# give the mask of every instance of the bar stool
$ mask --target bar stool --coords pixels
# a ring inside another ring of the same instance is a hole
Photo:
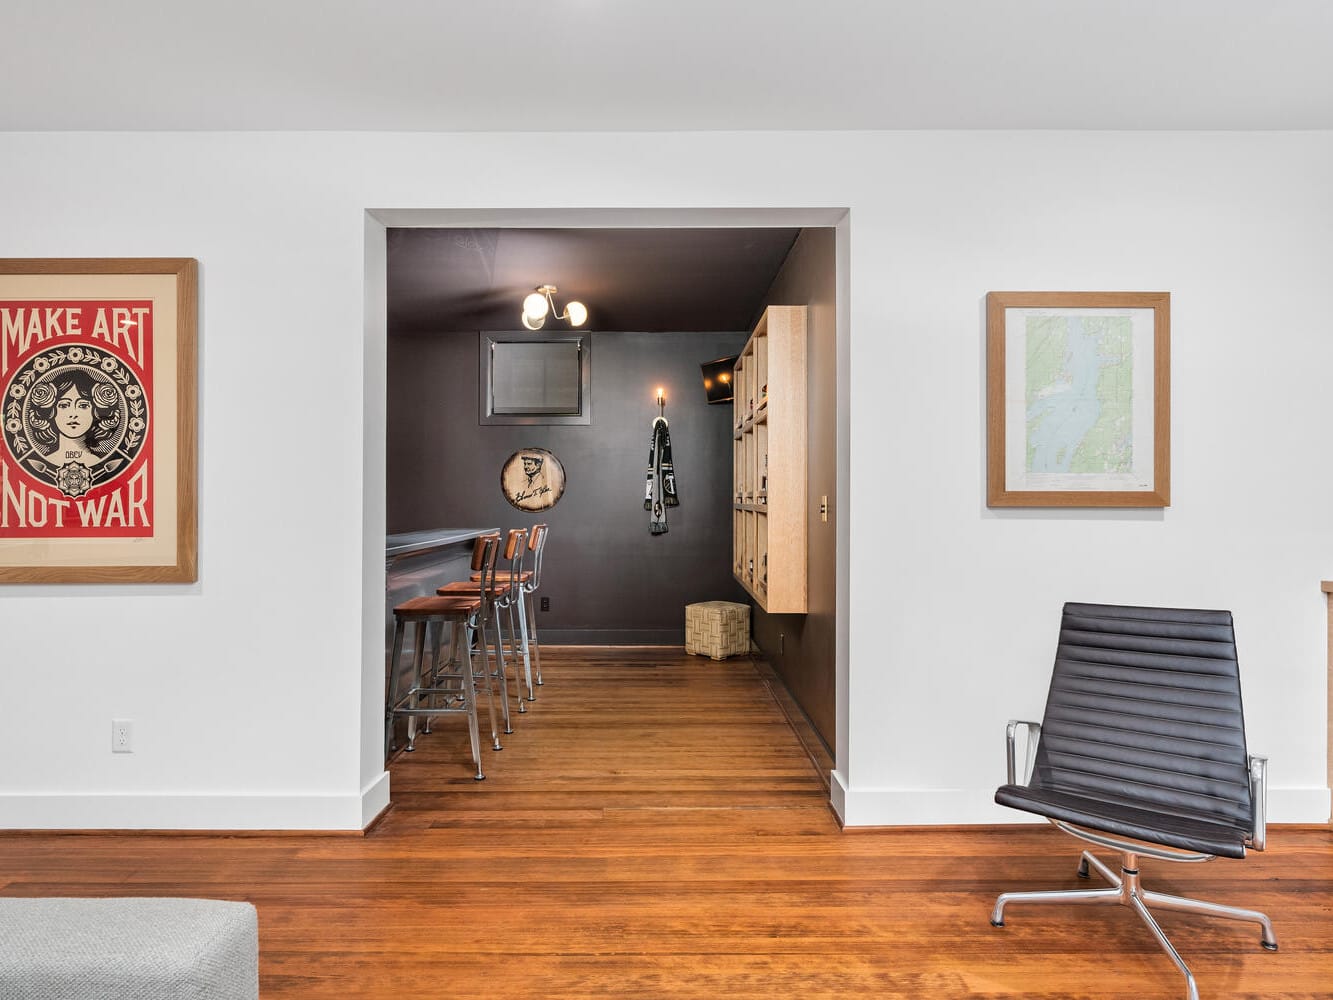
[[[524,548],[520,547],[512,552],[505,550],[509,565],[508,581],[514,596],[507,598],[504,605],[511,614],[516,613],[528,697],[527,701],[535,701],[533,670],[535,663],[536,685],[541,687],[540,646],[537,638],[534,599],[532,595],[540,585],[542,559],[548,528],[545,523],[539,523],[527,532],[526,552],[533,556],[532,569],[524,569]],[[505,575],[500,571],[496,579],[503,580]],[[515,635],[511,616],[511,636]],[[511,529],[511,536],[522,529]],[[520,711],[526,710],[520,701]]]
[[[488,605],[488,615],[495,623],[495,666],[491,669],[489,652],[484,653],[486,665],[493,680],[498,680],[502,694],[503,719],[506,733],[512,732],[509,710],[508,669],[505,656],[503,620],[509,618],[509,642],[511,652],[516,662],[519,649],[514,617],[512,609],[516,592],[512,584],[493,568],[490,585],[482,590]],[[437,587],[436,595],[444,597],[478,593],[481,573],[473,573],[471,581],[455,581]],[[505,559],[512,565],[517,553],[520,560],[526,541],[526,530],[512,528],[507,535],[503,551]],[[520,713],[527,712],[515,676],[515,687]]]
[[[387,677],[385,750],[387,760],[393,749],[394,724],[398,717],[408,718],[407,752],[415,750],[416,718],[430,719],[437,715],[454,712],[466,714],[477,780],[484,780],[476,705],[477,678],[472,659],[473,634],[480,633],[485,650],[487,628],[490,622],[490,603],[485,596],[488,586],[493,583],[495,560],[499,545],[498,533],[482,535],[475,541],[472,565],[479,578],[472,593],[444,596],[419,596],[394,607],[395,627]],[[404,642],[405,628],[410,623],[415,627],[410,691],[400,694],[398,663]],[[483,668],[494,750],[502,749],[496,727],[494,699],[488,671]],[[439,633],[447,625],[451,631],[451,652],[448,664],[439,664],[440,642]],[[430,664],[424,662],[428,629],[437,629]]]

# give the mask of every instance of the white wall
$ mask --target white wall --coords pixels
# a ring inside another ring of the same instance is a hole
[[[1275,821],[1327,819],[1323,578],[1333,578],[1326,500],[1333,495],[1333,468],[1319,447],[1324,384],[1333,349],[1322,301],[1333,262],[1333,136],[1325,134],[900,134],[362,135],[304,134],[0,134],[0,256],[195,256],[201,261],[200,584],[190,587],[11,586],[0,589],[0,826],[356,828],[382,803],[387,787],[377,763],[381,656],[374,603],[381,501],[383,353],[377,341],[378,229],[367,208],[526,209],[849,206],[851,470],[843,513],[850,533],[845,745],[835,794],[851,824],[1007,820],[989,798],[1003,775],[999,738],[1006,717],[1040,714],[1063,599],[1231,607],[1237,617],[1252,747],[1270,753]],[[983,299],[989,289],[1170,290],[1173,304],[1173,506],[1164,512],[991,512],[984,506]],[[136,754],[109,753],[110,718],[135,719]]]
[[[1330,135],[1155,135],[1042,133],[895,137],[882,167],[883,195],[853,215],[852,452],[853,537],[867,538],[881,518],[898,527],[884,556],[852,552],[850,823],[968,821],[1007,814],[989,803],[992,786],[1004,777],[999,749],[1005,717],[1040,718],[1063,600],[1229,608],[1235,613],[1251,748],[1272,755],[1271,814],[1281,820],[1323,821],[1329,816],[1325,761],[1325,606],[1318,584],[1333,564],[1328,506],[1333,467],[1319,441],[1333,352],[1330,324],[1320,308],[1333,262],[1333,199],[1324,180],[1333,147]],[[984,295],[987,290],[1165,290],[1172,293],[1172,506],[1163,512],[990,511],[984,502]],[[887,569],[881,587],[857,586],[879,562]]]

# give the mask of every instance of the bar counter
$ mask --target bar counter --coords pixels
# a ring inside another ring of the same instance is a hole
[[[471,556],[471,544],[479,535],[498,530],[499,529],[430,529],[386,535],[386,570],[391,568],[396,562],[413,557],[421,557],[466,543],[467,555]]]

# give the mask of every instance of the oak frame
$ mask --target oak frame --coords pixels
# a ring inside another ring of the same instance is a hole
[[[993,507],[1132,508],[1169,507],[1170,501],[1170,295],[1165,292],[989,292],[987,298],[987,506]],[[1006,390],[1007,353],[1006,323],[1007,309],[1152,310],[1151,384],[1153,389],[1152,482],[1148,488],[1065,489],[1022,490],[1009,488],[1006,473],[1006,417],[1009,402]]]
[[[160,359],[153,372],[150,422],[163,410],[170,419],[152,430],[158,451],[154,455],[154,516],[150,535],[129,538],[127,543],[146,543],[147,554],[139,557],[136,544],[102,547],[103,539],[7,537],[0,528],[0,583],[191,583],[198,579],[197,496],[198,262],[193,258],[102,258],[34,259],[0,258],[0,299],[30,302],[133,299],[149,299],[155,309],[152,342],[153,357]],[[72,337],[74,345],[107,353],[106,346]],[[168,472],[157,476],[157,455],[169,455]],[[13,458],[6,445],[0,446],[0,460]],[[157,314],[174,317],[174,323],[156,323]]]

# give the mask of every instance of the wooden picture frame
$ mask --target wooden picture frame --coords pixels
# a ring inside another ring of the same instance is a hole
[[[196,429],[198,266],[193,258],[112,258],[104,259],[0,259],[0,583],[177,583],[197,580]]]
[[[990,292],[987,297],[987,504],[991,507],[1167,507],[1170,503],[1170,365],[1169,292]]]

